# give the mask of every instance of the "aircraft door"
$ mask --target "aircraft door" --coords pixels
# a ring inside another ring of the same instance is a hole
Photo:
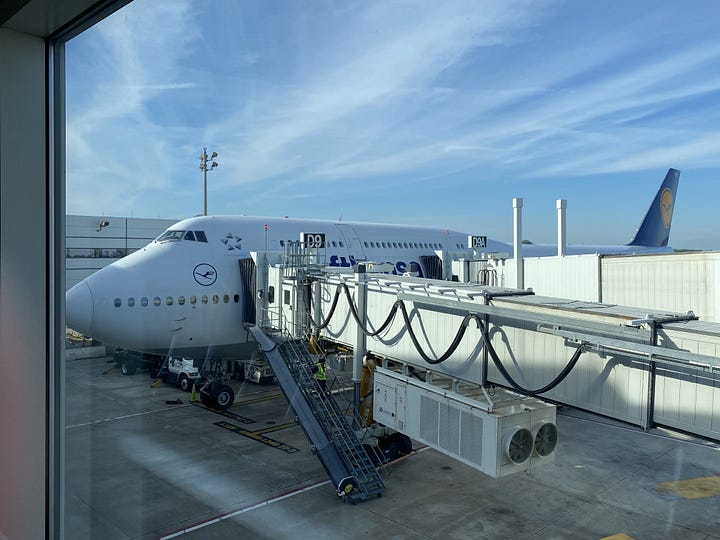
[[[363,261],[367,260],[362,243],[357,233],[350,225],[344,224],[336,224],[336,225],[345,241],[349,254],[355,261]]]
[[[256,324],[256,265],[252,258],[243,258],[239,259],[242,296],[241,298],[243,311],[243,321],[252,324]]]

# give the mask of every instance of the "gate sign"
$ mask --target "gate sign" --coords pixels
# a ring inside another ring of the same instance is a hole
[[[300,241],[305,244],[307,248],[325,248],[325,233],[310,233],[300,232]]]
[[[472,235],[468,237],[468,247],[473,249],[478,248],[487,248],[487,236],[476,236]]]

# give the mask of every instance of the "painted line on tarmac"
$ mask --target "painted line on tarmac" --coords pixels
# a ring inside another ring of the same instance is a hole
[[[220,522],[253,510],[261,508],[288,498],[317,488],[325,485],[330,484],[330,480],[326,480],[305,487],[300,489],[289,492],[279,496],[271,498],[251,506],[247,507],[219,516],[215,518],[181,530],[166,536],[161,537],[160,540],[169,540]]]
[[[287,453],[294,453],[300,450],[287,444],[265,437],[262,433],[268,430],[262,430],[258,432],[249,431],[229,422],[221,421],[213,424],[217,426],[239,435],[246,437],[269,446],[283,451]]]
[[[307,492],[322,486],[331,484],[330,480],[326,480],[295,490],[291,491],[279,496],[271,498],[251,506],[240,509],[197,524],[162,537],[158,540],[170,540],[220,522],[245,513],[283,500],[293,496]],[[415,454],[431,449],[428,445],[417,450],[392,462],[397,463],[406,459]]]
[[[90,426],[108,422],[152,414],[172,410],[176,410],[180,408],[186,408],[190,406],[190,404],[187,404],[174,407],[169,407],[161,409],[147,411],[136,413],[115,417],[110,418],[106,418],[85,423],[66,426],[66,430],[67,429]]]

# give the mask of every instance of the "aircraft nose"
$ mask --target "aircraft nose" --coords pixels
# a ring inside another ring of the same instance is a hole
[[[85,335],[90,335],[94,312],[92,292],[85,281],[81,281],[66,292],[66,325],[70,328]]]

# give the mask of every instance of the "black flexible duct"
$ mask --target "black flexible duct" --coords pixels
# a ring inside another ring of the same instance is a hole
[[[366,336],[375,337],[384,331],[393,321],[398,309],[402,312],[403,318],[410,337],[417,352],[428,364],[435,365],[445,362],[455,351],[459,345],[471,320],[475,320],[477,326],[481,331],[482,337],[494,364],[512,388],[522,393],[532,396],[544,393],[553,389],[565,379],[576,365],[584,348],[584,343],[578,347],[567,364],[555,379],[540,389],[532,390],[525,388],[515,381],[503,365],[492,345],[487,329],[478,315],[470,313],[464,317],[452,342],[447,350],[439,357],[434,359],[426,354],[413,330],[406,306],[402,300],[398,300],[394,303],[388,316],[376,332],[369,331],[360,320],[349,289],[346,283],[340,283],[337,287],[331,308],[328,317],[322,325],[315,325],[319,329],[324,329],[330,322],[336,309],[341,289],[345,292],[353,318]]]

